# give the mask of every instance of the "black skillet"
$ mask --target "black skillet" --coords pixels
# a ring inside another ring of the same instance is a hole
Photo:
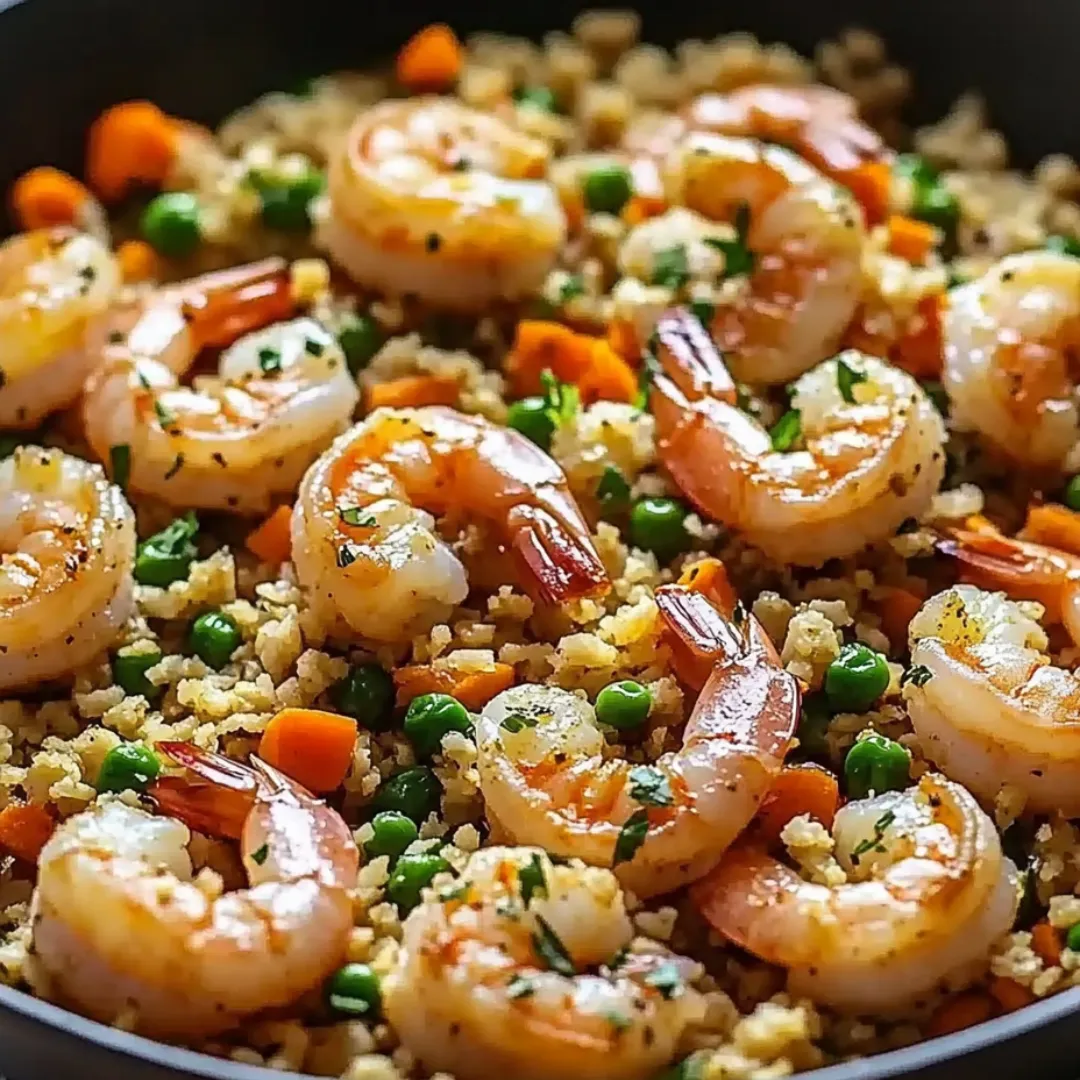
[[[149,97],[171,113],[209,123],[261,93],[334,68],[359,67],[390,54],[413,30],[434,19],[450,21],[461,31],[497,29],[534,35],[567,26],[579,5],[572,0],[460,2],[453,9],[424,0],[383,3],[329,0],[0,0],[0,187],[1,192],[24,169],[46,162],[78,170],[86,127],[104,106],[133,97]],[[671,45],[680,39],[742,28],[810,53],[816,42],[851,24],[866,25],[884,34],[894,58],[914,70],[917,92],[912,120],[938,117],[958,93],[973,86],[985,91],[995,122],[1006,132],[1018,160],[1028,164],[1052,150],[1080,154],[1080,111],[1076,99],[1076,43],[1080,38],[1080,5],[1073,0],[771,0],[715,7],[690,0],[639,0],[647,39]],[[0,987],[0,1071],[10,1080],[175,1080],[188,1076],[225,1080],[266,1080],[275,1074],[147,1041],[83,1019],[15,990]],[[877,1080],[916,1073],[921,1080],[976,1080],[1037,1075],[1043,1080],[1077,1076],[1080,990],[1074,990],[992,1022],[918,1046],[817,1072],[814,1080]]]

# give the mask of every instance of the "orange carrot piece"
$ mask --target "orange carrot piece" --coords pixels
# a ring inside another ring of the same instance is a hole
[[[267,725],[260,742],[259,755],[265,761],[317,794],[332,791],[342,783],[348,771],[357,737],[357,722],[350,717],[313,709],[299,708],[286,708],[273,717]]]
[[[587,405],[599,400],[606,400],[629,403],[635,400],[638,392],[638,381],[635,373],[628,364],[612,347],[607,340],[593,338],[591,342],[591,356],[590,365],[577,384],[583,402]]]
[[[611,320],[608,325],[606,339],[610,347],[618,356],[631,363],[637,363],[640,359],[642,350],[632,323],[626,320],[616,318]]]
[[[678,580],[679,584],[703,594],[727,615],[733,611],[738,599],[722,561],[714,557],[706,557],[685,567]]]
[[[1043,961],[1048,968],[1058,965],[1060,961],[1062,946],[1060,936],[1055,928],[1045,921],[1040,921],[1033,926],[1031,931],[1032,939],[1032,949]]]
[[[278,506],[254,531],[249,534],[245,542],[248,549],[264,563],[277,564],[289,560],[291,552],[291,531],[292,509],[289,505]]]
[[[888,163],[883,161],[870,161],[864,163],[857,168],[836,176],[837,180],[849,189],[863,208],[869,225],[877,224],[886,219],[890,199],[891,171]]]
[[[1028,988],[1012,979],[1005,977],[995,977],[989,983],[988,990],[992,997],[1005,1012],[1012,1012],[1031,1004],[1035,999],[1034,993]]]
[[[125,241],[118,247],[116,253],[124,281],[133,284],[155,279],[159,274],[160,262],[156,252],[147,242],[132,239]]]
[[[460,385],[456,378],[444,375],[411,375],[368,386],[366,391],[367,407],[370,411],[380,407],[398,408],[437,405],[451,406],[457,403],[460,391]]]
[[[31,804],[11,803],[0,812],[0,848],[27,862],[36,863],[42,849],[51,836],[56,826],[55,820],[44,808]]]
[[[882,628],[894,649],[901,650],[906,648],[908,640],[908,626],[924,602],[919,596],[908,590],[895,587],[882,587],[877,591],[881,594],[874,604],[881,618]]]
[[[463,56],[462,46],[450,27],[441,23],[427,26],[414,35],[399,52],[396,65],[396,74],[400,83],[412,90],[437,90],[450,88],[458,77],[462,66]]]
[[[887,224],[889,235],[889,252],[915,265],[922,265],[930,253],[940,240],[940,232],[936,227],[918,220],[899,215],[890,215]]]
[[[158,187],[164,182],[174,162],[177,150],[177,129],[172,119],[153,103],[146,101],[132,101],[113,106],[102,113],[90,128],[88,143],[86,174],[90,186],[103,201],[114,202],[123,198],[135,184],[145,184]]]
[[[936,1037],[956,1032],[983,1022],[991,1018],[996,1011],[994,999],[988,994],[978,991],[970,991],[950,998],[937,1008],[929,1019],[926,1030],[929,1037]]]
[[[1030,507],[1024,527],[1019,535],[1023,539],[1076,554],[1080,554],[1080,514],[1060,504],[1049,503]]]
[[[889,357],[895,365],[905,370],[917,378],[932,379],[940,376],[943,365],[943,342],[941,321],[943,298],[939,295],[926,297],[919,302],[914,315],[903,333],[890,350]]]
[[[827,827],[831,826],[839,801],[838,781],[830,771],[813,764],[784,767],[763,800],[756,819],[756,831],[768,842],[778,841],[784,827],[795,817],[801,814],[808,814]]]
[[[503,663],[494,663],[492,670],[463,673],[444,668],[436,668],[430,665],[414,665],[397,668],[393,673],[397,705],[404,707],[417,696],[428,693],[443,693],[452,695],[470,710],[479,711],[495,696],[513,685],[515,676],[513,666]]]
[[[79,181],[65,172],[49,166],[39,166],[24,173],[13,185],[11,198],[14,215],[19,226],[25,230],[76,224],[91,197],[90,191]]]

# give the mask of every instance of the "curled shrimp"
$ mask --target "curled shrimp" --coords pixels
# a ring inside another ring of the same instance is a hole
[[[976,431],[987,444],[1012,461],[1035,468],[1059,468],[1080,436],[1080,408],[1077,404],[1077,355],[1080,348],[1080,259],[1043,251],[1008,255],[977,280],[950,291],[943,319],[944,361],[943,382],[950,398],[952,426]]]
[[[83,342],[90,322],[113,301],[121,280],[115,257],[101,241],[67,228],[51,228],[20,234],[0,245],[0,427],[33,428],[49,414],[71,405],[78,397],[95,356]]]
[[[472,854],[460,881],[427,896],[405,921],[398,966],[383,983],[384,1012],[405,1046],[429,1071],[447,1070],[464,1080],[481,1080],[500,1075],[536,1080],[559,1076],[596,1080],[646,1080],[675,1057],[685,1030],[705,1017],[702,998],[686,982],[698,965],[659,948],[631,950],[632,928],[616,878],[609,871],[573,864],[555,866],[541,849],[494,847]]]
[[[905,686],[909,715],[925,755],[945,773],[990,803],[1006,783],[1025,795],[1027,811],[1080,815],[1080,677],[1051,663],[1046,634],[1023,605],[969,585],[960,585],[932,597],[910,623],[912,661],[921,675]]]
[[[468,594],[468,578],[462,561],[435,531],[433,515],[446,516],[460,524],[477,520],[489,526],[495,541],[511,554],[522,585],[540,602],[557,603],[608,591],[608,577],[591,542],[587,525],[568,488],[566,477],[555,461],[518,432],[443,406],[396,410],[380,409],[341,436],[304,476],[292,521],[292,552],[300,582],[308,589],[312,603],[332,620],[342,619],[357,634],[383,641],[401,641],[445,618]]]
[[[688,721],[679,751],[663,755],[653,766],[635,766],[625,760],[603,757],[605,738],[590,703],[560,688],[537,685],[516,686],[494,697],[482,711],[476,730],[481,787],[490,816],[518,842],[539,844],[552,853],[579,857],[596,866],[613,866],[621,882],[641,897],[670,891],[710,870],[753,816],[780,769],[799,717],[799,691],[796,681],[782,669],[763,632],[752,618],[738,628],[703,596],[677,585],[658,589],[657,602],[668,625],[692,650],[708,652],[712,669]]]
[[[309,317],[294,318],[286,263],[278,258],[210,275],[146,295],[116,314],[100,330],[103,363],[88,380],[83,406],[87,439],[101,460],[108,460],[113,446],[129,447],[131,490],[156,496],[176,507],[216,508],[253,513],[267,510],[275,496],[292,494],[309,464],[349,422],[359,394],[335,337]],[[190,387],[178,383],[206,346],[227,346],[219,358],[217,375],[197,375]]]
[[[119,489],[108,482],[101,468],[59,451],[24,445],[0,463],[0,690],[34,684],[64,675],[92,659],[112,643],[133,609],[132,571],[136,539],[134,515]]]
[[[737,377],[746,383],[786,383],[835,351],[856,309],[860,292],[865,229],[861,209],[848,194],[789,151],[748,140],[691,131],[665,161],[664,174],[670,200],[715,221],[743,223],[743,243],[754,259],[744,286],[718,302],[710,329]]]
[[[788,969],[789,991],[851,1013],[876,1014],[907,1008],[943,989],[959,989],[978,979],[986,970],[994,942],[1011,928],[1017,903],[1017,870],[1002,853],[997,829],[968,791],[942,776],[927,774],[913,787],[851,802],[837,812],[832,828],[836,857],[848,879],[832,886],[812,883],[760,847],[746,841],[733,848],[714,872],[691,887],[691,897],[709,923],[736,944],[764,960]]]
[[[774,449],[768,432],[735,405],[735,388],[714,347],[683,313],[671,313],[660,320],[657,332],[660,371],[653,379],[650,405],[656,420],[660,459],[682,490],[703,512],[736,530],[778,562],[817,566],[831,558],[847,556],[892,534],[905,519],[922,514],[943,478],[945,428],[936,408],[913,377],[877,359],[850,350],[804,374],[793,386],[791,404],[799,423],[804,448],[783,452]]]
[[[117,800],[104,801],[64,822],[41,852],[34,904],[34,950],[57,998],[106,1023],[122,1018],[138,1031],[155,1037],[198,1038],[228,1030],[256,1011],[288,1005],[321,982],[343,961],[353,915],[348,891],[355,883],[359,857],[349,829],[337,813],[257,758],[248,767],[188,744],[159,744],[159,748],[186,767],[188,775],[156,781],[155,796],[168,812],[204,830],[239,837],[249,888],[216,896],[193,883],[188,828],[175,818],[155,816]]]
[[[320,227],[319,242],[357,283],[398,295],[412,294],[444,306],[478,311],[498,299],[521,299],[537,292],[558,256],[566,234],[566,219],[554,189],[545,179],[550,153],[546,144],[519,131],[501,119],[448,98],[424,97],[380,103],[360,114],[329,168],[329,214]]]

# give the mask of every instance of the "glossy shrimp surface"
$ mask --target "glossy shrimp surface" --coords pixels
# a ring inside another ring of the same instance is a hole
[[[719,302],[709,328],[736,377],[747,383],[772,384],[789,382],[835,351],[854,313],[859,297],[865,229],[861,210],[852,197],[790,151],[747,140],[692,131],[675,147],[663,166],[669,199],[714,221],[735,222],[746,219],[744,243],[754,263],[741,288]]]
[[[976,280],[950,292],[943,323],[945,351],[944,383],[950,399],[952,423],[959,429],[974,430],[986,444],[1008,459],[1033,468],[1059,469],[1080,435],[1080,412],[1077,405],[1077,358],[1080,347],[1080,259],[1051,252],[1029,252],[1006,257]]]
[[[776,450],[768,432],[735,404],[735,388],[712,344],[680,313],[663,318],[658,328],[659,360],[663,371],[654,378],[650,404],[657,423],[659,456],[683,492],[705,513],[735,529],[777,561],[813,565],[853,553],[892,534],[905,519],[921,514],[939,488],[944,472],[944,423],[933,404],[912,376],[879,360],[853,351],[819,365],[794,383],[790,407],[798,413],[803,448]],[[839,384],[842,377],[850,401]]]
[[[163,744],[161,748],[187,767],[188,775],[159,782],[158,795],[166,810],[201,829],[239,837],[249,888],[222,894],[193,882],[188,828],[173,817],[156,816],[118,800],[104,801],[64,822],[41,853],[34,905],[34,949],[57,998],[104,1022],[123,1020],[140,1033],[190,1039],[229,1030],[252,1013],[289,1004],[318,984],[342,962],[353,914],[347,890],[355,884],[359,856],[348,827],[338,814],[257,758],[249,767],[186,744]]]
[[[468,594],[468,575],[461,559],[435,529],[434,515],[459,523],[477,519],[489,528],[492,542],[510,555],[522,586],[542,602],[555,603],[607,592],[609,580],[590,539],[588,526],[569,491],[564,473],[553,460],[518,432],[448,408],[433,406],[398,410],[380,409],[340,437],[305,475],[292,520],[292,550],[300,582],[308,589],[312,604],[361,635],[383,641],[400,641],[444,618]]]
[[[698,966],[655,945],[645,951],[631,947],[633,932],[618,882],[610,872],[576,863],[555,866],[541,849],[492,847],[473,854],[460,879],[427,895],[405,921],[399,963],[384,987],[385,1012],[407,1048],[430,1070],[446,1070],[465,1080],[511,1075],[530,1080],[570,1075],[588,1080],[646,1080],[674,1058],[685,1030],[704,1016],[704,1001],[686,982]]]
[[[85,432],[97,456],[108,462],[113,446],[129,447],[130,487],[181,508],[200,507],[251,513],[267,510],[274,497],[292,493],[309,464],[349,422],[359,395],[343,354],[333,335],[311,317],[293,317],[286,266],[281,259],[217,273],[149,294],[113,315],[101,329],[102,364],[88,381],[84,403]],[[220,356],[216,375],[196,375],[189,386],[180,382],[207,345],[227,346]]]
[[[53,412],[71,405],[80,395],[84,381],[95,360],[94,351],[86,347],[85,339],[90,323],[112,303],[121,279],[114,255],[98,239],[67,228],[53,228],[15,235],[0,247],[0,427],[32,428]]]
[[[0,463],[0,689],[22,687],[66,675],[110,646],[134,608],[132,572],[136,542],[134,514],[120,490],[108,482],[101,468],[56,450],[24,445]]]
[[[519,686],[503,692],[486,705],[477,726],[481,787],[492,817],[518,842],[539,844],[552,853],[579,857],[596,866],[614,866],[619,879],[641,897],[667,892],[709,870],[752,817],[781,766],[799,716],[799,691],[794,678],[782,670],[764,635],[752,620],[737,628],[705,598],[677,585],[664,587],[658,595],[661,614],[687,647],[708,655],[711,669],[686,726],[680,750],[662,756],[654,765],[638,766],[603,754],[605,740],[590,703],[567,691],[547,686]],[[633,836],[635,825],[642,830],[635,846],[628,842],[627,829]]]
[[[833,827],[836,856],[848,879],[837,886],[812,883],[751,841],[734,847],[715,871],[692,888],[692,897],[706,919],[730,940],[764,960],[788,969],[789,991],[849,1012],[877,1015],[909,1007],[941,990],[963,988],[986,971],[992,945],[1011,927],[1017,902],[1015,866],[1002,854],[997,829],[968,791],[944,777],[928,774],[914,787],[851,802],[837,812]]]
[[[425,97],[380,103],[359,116],[329,169],[330,212],[321,229],[321,242],[335,260],[356,282],[397,295],[414,294],[439,305],[475,311],[498,299],[520,299],[538,290],[565,240],[566,221],[554,188],[545,180],[550,152],[546,144],[515,129],[503,120],[448,98]]]

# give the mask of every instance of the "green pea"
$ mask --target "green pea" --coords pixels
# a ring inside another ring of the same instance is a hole
[[[132,790],[142,792],[160,774],[161,764],[154,752],[147,747],[136,743],[121,743],[110,750],[105,756],[98,775],[96,787],[99,793]]]
[[[282,231],[302,231],[310,228],[311,222],[309,211],[310,203],[321,194],[325,185],[325,178],[321,171],[311,166],[294,175],[286,176],[263,174],[253,178],[253,183],[260,195],[262,219],[268,227]]]
[[[940,183],[917,192],[912,209],[912,216],[940,228],[948,237],[952,235],[959,220],[960,210],[956,196]]]
[[[348,963],[338,970],[328,981],[326,988],[327,1001],[332,1009],[345,1015],[377,1019],[381,1012],[381,990],[379,977],[368,964],[361,963]]]
[[[1066,947],[1070,950],[1076,952],[1080,952],[1080,922],[1069,928],[1066,935]]]
[[[553,113],[557,111],[557,101],[554,92],[548,87],[540,85],[520,88],[514,95],[515,99],[520,106],[531,108],[546,112]]]
[[[596,496],[601,508],[605,513],[617,515],[625,513],[629,505],[631,489],[629,484],[618,468],[612,465],[608,465],[597,483]]]
[[[410,818],[398,811],[385,811],[375,815],[371,823],[373,835],[364,845],[366,855],[370,858],[387,856],[392,860],[397,859],[419,836],[417,824]]]
[[[438,810],[441,792],[441,786],[433,771],[425,766],[415,766],[396,773],[382,784],[371,803],[375,811],[396,811],[406,816],[418,825],[422,824],[432,812]]]
[[[610,684],[601,690],[596,699],[595,709],[597,721],[601,724],[620,730],[630,730],[640,727],[647,719],[652,703],[651,695],[648,689],[634,680],[624,680]]]
[[[1080,240],[1074,237],[1062,235],[1051,235],[1046,238],[1045,246],[1048,251],[1070,256],[1080,258]]]
[[[394,701],[394,687],[392,677],[379,664],[369,663],[351,667],[349,673],[331,688],[330,695],[332,701],[339,711],[355,719],[368,730],[381,731],[389,728],[392,717]]]
[[[630,513],[629,535],[632,546],[653,552],[662,565],[689,548],[690,538],[685,527],[686,507],[676,499],[661,497],[646,497],[635,503]]]
[[[155,649],[150,651],[136,652],[121,652],[114,657],[112,663],[112,674],[114,682],[130,695],[141,695],[149,701],[155,700],[162,693],[162,688],[150,683],[146,677],[146,672],[162,660],[162,653]]]
[[[799,743],[799,749],[809,755],[820,757],[828,754],[827,735],[831,721],[831,712],[823,696],[819,694],[805,696],[802,702],[802,710],[797,732]]]
[[[889,685],[890,676],[886,660],[883,655],[860,643],[848,643],[842,647],[839,657],[830,663],[825,673],[824,688],[830,706],[837,712],[865,712],[884,692]]]
[[[236,623],[230,616],[220,611],[210,611],[199,616],[193,623],[189,637],[191,650],[213,669],[219,670],[227,664],[232,654],[242,643],[242,635]]]
[[[603,212],[613,214],[618,214],[632,195],[632,182],[629,170],[621,164],[612,164],[598,167],[586,175],[583,182],[583,195],[586,207],[591,212]]]
[[[201,243],[200,204],[195,195],[189,192],[167,192],[153,198],[143,211],[140,221],[140,230],[143,237],[159,254],[169,258],[181,258],[191,255]]]
[[[1065,505],[1073,510],[1080,511],[1080,473],[1070,478],[1065,487],[1063,497]]]
[[[360,315],[350,314],[342,320],[338,332],[338,341],[345,355],[350,371],[354,376],[363,370],[384,344],[384,335],[377,321],[369,315]]]
[[[936,169],[932,166],[920,155],[913,153],[905,153],[897,156],[894,165],[894,171],[896,175],[908,178],[917,186],[930,186],[938,182],[939,175]]]
[[[439,855],[432,853],[418,853],[401,856],[395,866],[387,883],[386,892],[391,902],[395,903],[401,913],[409,912],[419,903],[422,889],[429,885],[436,875],[451,870],[450,864]]]
[[[454,697],[441,693],[430,693],[417,696],[410,702],[404,721],[404,731],[420,756],[429,757],[440,750],[442,737],[453,730],[467,735],[472,731],[473,723],[468,710]]]
[[[546,452],[550,447],[556,425],[550,414],[549,404],[545,398],[539,395],[522,399],[510,404],[507,415],[507,425],[524,435]]]
[[[194,513],[189,511],[184,517],[176,519],[167,528],[145,540],[138,546],[134,570],[135,579],[141,584],[166,587],[175,581],[186,579],[192,563],[199,553],[193,541],[199,530],[199,523]]]
[[[871,792],[876,794],[906,788],[909,778],[910,756],[902,745],[884,736],[873,734],[856,742],[845,758],[844,771],[847,794],[852,799],[866,798]]]

